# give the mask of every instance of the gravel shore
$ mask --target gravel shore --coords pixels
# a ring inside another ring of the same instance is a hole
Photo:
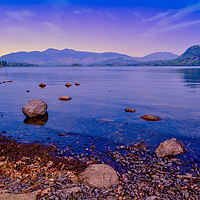
[[[14,140],[1,136],[0,139],[0,198],[8,193],[13,194],[32,194],[34,199],[53,199],[57,200],[62,199],[118,199],[122,200],[137,199],[144,199],[148,200],[161,199],[187,199],[196,200],[200,199],[200,172],[199,163],[191,160],[186,161],[178,157],[174,158],[157,158],[148,148],[143,142],[133,146],[119,146],[113,151],[109,151],[99,156],[89,156],[85,154],[72,154],[66,157],[59,155],[59,150],[54,146],[43,146],[39,144],[23,144],[19,143]],[[118,184],[109,188],[97,188],[82,184],[78,179],[78,175],[82,172],[90,165],[103,162],[101,158],[106,156],[112,161],[112,165],[119,174]]]

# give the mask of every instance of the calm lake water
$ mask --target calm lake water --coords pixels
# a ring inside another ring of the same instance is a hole
[[[97,148],[96,151],[103,151],[110,147],[123,144],[131,145],[138,142],[144,141],[154,150],[161,141],[175,137],[183,142],[189,151],[188,155],[198,155],[200,151],[200,67],[5,67],[0,69],[0,82],[12,79],[14,83],[8,83],[0,84],[0,132],[7,131],[4,135],[11,136],[21,142],[33,142],[38,141],[44,144],[56,144],[62,149],[71,144],[75,151],[84,151],[92,139]],[[34,125],[24,123],[25,116],[23,114],[21,109],[28,101],[34,99],[40,99],[48,103],[48,121],[44,126]],[[147,122],[140,118],[143,114],[155,114],[164,120],[157,122]],[[64,95],[72,97],[72,100],[67,102],[59,101],[59,97]],[[136,113],[125,113],[125,107],[136,109]],[[48,85],[43,89],[38,86],[42,81]],[[74,84],[69,88],[64,86],[68,82]],[[79,82],[81,86],[75,86],[74,82]],[[30,89],[30,94],[25,91]],[[62,134],[66,136],[58,136]]]

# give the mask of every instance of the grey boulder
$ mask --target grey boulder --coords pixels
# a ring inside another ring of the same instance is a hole
[[[109,187],[113,185],[117,185],[118,179],[119,178],[117,173],[111,166],[104,164],[93,164],[86,168],[85,171],[80,174],[79,175],[79,180],[84,184],[88,185],[92,187],[101,188],[105,188]]]
[[[27,104],[22,108],[22,112],[23,112],[25,116],[32,118],[33,117],[41,117],[45,115],[47,111],[47,103],[45,103],[45,102],[41,100],[35,99],[36,100],[32,100],[27,103],[29,104]]]
[[[179,141],[175,138],[172,138],[172,139],[164,141],[165,142],[160,143],[160,144],[156,150],[155,151],[156,156],[159,157],[172,157],[180,155],[186,152],[187,152],[184,145]]]

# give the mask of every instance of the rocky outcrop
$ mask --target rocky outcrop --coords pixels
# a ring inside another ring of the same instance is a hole
[[[165,142],[160,143],[160,144],[156,150],[155,151],[156,156],[159,157],[171,157],[180,155],[186,152],[187,152],[184,145],[181,142],[174,138],[172,138],[172,139],[164,141]]]
[[[152,115],[145,115],[141,117],[143,119],[147,121],[158,121],[162,120],[162,119],[156,116]]]
[[[113,185],[117,185],[118,179],[119,178],[116,171],[110,166],[105,164],[93,164],[86,168],[84,172],[82,172],[79,176],[79,180],[83,183],[88,185],[92,187],[100,188],[109,187]]]
[[[45,115],[47,111],[47,103],[45,103],[45,102],[41,100],[36,99],[34,100],[29,101],[27,105],[25,105],[22,109],[22,113],[23,111],[24,115],[30,118],[35,117],[41,117]]]

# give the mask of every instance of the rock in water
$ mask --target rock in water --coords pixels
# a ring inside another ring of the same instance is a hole
[[[68,83],[65,84],[66,87],[69,87],[73,84]]]
[[[156,150],[155,151],[156,156],[159,157],[167,157],[180,155],[186,152],[187,152],[184,145],[181,142],[174,138],[172,138],[172,139],[164,141],[165,142],[160,143],[160,144]]]
[[[129,108],[125,108],[126,113],[127,112],[131,112],[134,113],[136,110]]]
[[[22,112],[23,112],[25,116],[32,118],[33,117],[41,117],[45,115],[47,111],[47,105],[44,101],[36,99],[34,100],[29,101],[27,105],[26,105],[22,108]]]
[[[42,88],[46,87],[46,84],[42,83],[38,85]]]
[[[77,82],[76,81],[75,85],[78,86],[81,84]]]
[[[147,121],[158,121],[162,120],[162,119],[156,116],[152,115],[145,115],[141,117],[143,119]]]
[[[67,96],[61,96],[59,99],[59,100],[64,101],[68,101],[72,99],[71,97]]]
[[[86,184],[92,187],[100,188],[109,187],[113,185],[117,185],[118,180],[118,176],[116,171],[110,166],[105,164],[93,164],[86,168],[84,172],[82,172],[79,176],[79,180],[84,184]]]

